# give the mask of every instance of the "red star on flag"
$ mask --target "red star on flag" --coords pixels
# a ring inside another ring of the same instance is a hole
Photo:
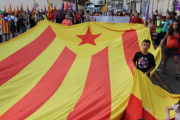
[[[88,43],[93,45],[97,45],[96,44],[94,40],[100,36],[101,34],[92,35],[90,28],[89,27],[85,35],[78,35],[76,36],[83,40],[79,45],[82,45]]]

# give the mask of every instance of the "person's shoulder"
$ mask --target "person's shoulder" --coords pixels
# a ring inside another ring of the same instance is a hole
[[[136,52],[135,55],[141,55],[142,54],[140,50],[139,52]]]
[[[148,55],[152,57],[154,57],[154,55],[153,54],[149,52],[149,54]]]

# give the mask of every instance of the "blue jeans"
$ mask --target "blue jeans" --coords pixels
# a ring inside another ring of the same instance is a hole
[[[20,28],[23,33],[26,32],[26,27],[22,26]]]
[[[2,43],[2,35],[0,35],[0,43]]]

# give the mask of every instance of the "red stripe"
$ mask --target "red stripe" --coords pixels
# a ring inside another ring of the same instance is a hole
[[[32,42],[27,45],[16,52],[2,61],[0,63],[0,86],[7,82],[9,80],[17,74],[29,64],[41,54],[52,42],[55,39],[56,35],[53,31],[50,26],[49,26],[41,35]]]
[[[158,120],[153,116],[147,111],[142,107],[142,101],[137,98],[137,97],[132,94],[131,94],[129,99],[128,106],[127,106],[125,115],[123,120],[136,120],[140,119],[151,120]]]
[[[133,61],[133,58],[136,52],[142,51],[141,50],[139,44],[138,37],[136,31],[137,30],[126,30],[125,33],[122,34],[122,38],[124,50],[125,57],[127,64],[130,69],[133,75],[133,68],[134,70],[132,59]]]
[[[92,56],[91,64],[90,67],[86,82],[84,90],[76,105],[75,106],[74,110],[71,112],[70,113],[67,119],[70,120],[106,120],[110,119],[111,111],[111,96],[110,81],[109,70],[108,51],[108,46],[107,48]]]
[[[0,117],[0,119],[5,120],[23,120],[25,119],[41,107],[56,91],[59,88],[65,77],[72,65],[76,57],[76,54],[71,51],[66,47],[65,48],[61,54],[52,66],[48,71],[33,89],[27,94],[19,101],[5,113]]]

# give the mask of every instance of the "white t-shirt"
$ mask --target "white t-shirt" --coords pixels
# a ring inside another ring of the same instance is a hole
[[[14,19],[15,25],[16,27],[16,22],[18,21],[16,17],[12,16],[10,16],[9,21],[11,21],[11,19]]]
[[[175,112],[176,112],[175,116],[175,120],[180,120],[180,110],[178,109],[179,105],[180,104],[175,104],[171,106],[173,107]]]

